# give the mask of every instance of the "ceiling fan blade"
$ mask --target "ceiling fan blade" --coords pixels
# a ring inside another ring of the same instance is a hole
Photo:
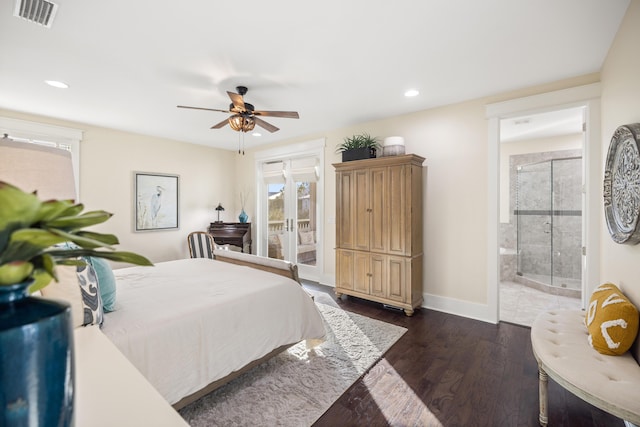
[[[238,112],[245,112],[246,110],[242,95],[227,91],[227,93],[231,100],[234,106],[235,107],[239,110],[241,110]]]
[[[224,120],[211,127],[211,129],[219,129],[223,127],[229,123],[229,120],[227,119]]]
[[[176,107],[181,108],[192,109],[209,111],[213,111],[220,112],[228,113],[231,111],[218,109],[205,108],[199,107],[185,106],[179,105]]]
[[[257,125],[261,126],[263,128],[272,133],[277,131],[280,129],[275,126],[270,124],[259,118],[254,116],[253,119]]]
[[[280,111],[254,111],[253,113],[254,115],[265,116],[278,117],[289,118],[293,118],[298,119],[300,115],[296,112]]]

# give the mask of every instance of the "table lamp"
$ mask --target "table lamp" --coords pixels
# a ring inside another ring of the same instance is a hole
[[[214,209],[217,211],[218,217],[216,222],[221,223],[219,222],[223,222],[220,219],[220,212],[225,210],[223,206],[222,206],[220,202],[217,207]]]

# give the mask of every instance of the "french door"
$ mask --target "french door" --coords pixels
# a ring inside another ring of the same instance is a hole
[[[318,196],[322,187],[320,173],[321,157],[307,153],[295,156],[266,160],[258,163],[258,170],[262,172],[258,183],[259,189],[258,230],[257,234],[260,238],[258,254],[272,258],[289,261],[298,265],[299,275],[314,280],[318,279],[322,256],[320,206],[322,198]]]

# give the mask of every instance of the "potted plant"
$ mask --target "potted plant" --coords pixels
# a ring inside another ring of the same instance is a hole
[[[342,162],[371,158],[376,158],[376,151],[380,146],[380,144],[377,137],[372,137],[367,133],[361,133],[363,134],[354,135],[350,137],[345,137],[342,143],[337,146],[336,152],[342,152]]]
[[[106,222],[112,215],[103,211],[82,212],[85,206],[67,200],[40,201],[35,194],[28,193],[0,180],[0,403],[2,407],[0,425],[55,425],[66,426],[71,424],[73,408],[73,334],[69,304],[28,296],[29,292],[44,288],[51,280],[57,280],[55,265],[81,265],[85,262],[78,258],[88,256],[142,265],[152,265],[148,258],[129,252],[114,251],[112,246],[118,244],[117,236],[88,231],[83,228]],[[73,242],[74,248],[55,246],[66,242]]]

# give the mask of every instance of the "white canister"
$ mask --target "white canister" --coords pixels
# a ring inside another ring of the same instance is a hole
[[[400,136],[389,136],[391,137],[386,137],[384,140],[384,146],[390,146],[399,145],[403,146],[405,145],[404,140],[404,138]]]
[[[383,151],[383,156],[389,156],[404,155],[405,151],[404,138],[400,136],[393,136],[384,138]]]
[[[391,156],[404,155],[405,153],[405,146],[403,145],[388,145],[390,146],[385,145],[383,148],[383,156]]]

